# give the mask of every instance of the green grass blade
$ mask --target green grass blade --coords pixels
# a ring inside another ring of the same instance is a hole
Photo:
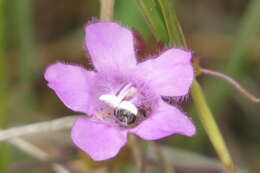
[[[7,101],[8,97],[7,86],[7,81],[6,62],[5,51],[4,24],[5,19],[4,16],[4,0],[0,0],[0,128],[4,128],[7,124]],[[11,160],[11,149],[9,145],[5,143],[0,143],[0,172],[2,173],[6,173],[8,172],[8,168],[10,164]]]
[[[157,1],[155,0],[136,0],[139,6],[141,12],[145,18],[152,32],[156,39],[156,40],[161,41],[165,43],[167,43],[169,42],[167,29],[165,24],[164,21],[162,13],[159,5]]]
[[[124,25],[129,27],[134,28],[139,32],[146,38],[148,37],[148,33],[147,31],[148,29],[146,24],[142,17],[135,1],[116,1],[115,5],[114,16],[114,20],[119,21]]]
[[[210,109],[209,108],[202,90],[198,82],[195,80],[193,83],[191,90],[192,97],[193,99],[201,120],[205,130],[210,138],[211,142],[215,149],[219,157],[226,169],[226,173],[235,173],[236,171],[232,160],[222,135],[214,118]]]
[[[175,9],[173,4],[173,0],[158,0],[159,4],[160,4],[161,10],[163,14],[165,22],[169,36],[169,41],[171,45],[176,46],[182,46],[186,47],[186,45],[185,38],[176,15]]]

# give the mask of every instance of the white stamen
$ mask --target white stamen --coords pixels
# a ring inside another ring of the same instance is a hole
[[[114,108],[115,108],[119,105],[121,101],[117,96],[109,94],[103,94],[105,95],[101,95],[99,98],[99,100],[103,101],[104,102],[110,106]]]
[[[130,87],[131,89],[131,84],[128,84],[122,88],[118,94],[119,95],[117,95],[121,102],[128,94],[129,92]]]
[[[135,96],[136,96],[137,92],[137,89],[136,88],[131,85],[133,84],[128,84],[126,85],[121,89],[117,95],[119,97],[120,101],[126,100],[130,100],[131,99]]]
[[[99,99],[100,100],[105,103],[109,106],[113,108],[120,109],[124,109],[134,114],[135,115],[137,115],[138,111],[138,110],[135,106],[135,105],[130,102],[130,98],[131,99],[137,94],[137,90],[136,88],[131,85],[133,84],[128,84],[121,88],[121,90],[115,95],[109,94],[105,94],[100,96]],[[129,101],[126,101],[127,100]]]
[[[137,115],[138,111],[138,110],[135,105],[128,101],[125,101],[121,102],[118,106],[118,108],[127,110],[135,115]]]

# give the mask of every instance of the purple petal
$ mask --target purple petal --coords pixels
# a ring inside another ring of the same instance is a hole
[[[85,29],[86,34],[85,38],[86,46],[94,64],[97,70],[101,70],[105,67],[114,67],[123,69],[127,67],[131,68],[136,66],[136,61],[134,48],[133,37],[131,31],[126,28],[120,26],[119,24],[110,22],[102,22],[98,23],[88,24]]]
[[[138,72],[148,80],[154,88],[158,91],[160,95],[165,96],[183,96],[187,94],[192,82],[193,78],[193,69],[191,61],[192,52],[186,51],[179,49],[172,48],[165,52],[157,58],[148,60],[142,63],[138,64]]]
[[[134,133],[140,137],[147,140],[154,140],[158,139],[175,134],[181,134],[187,136],[192,136],[195,134],[196,130],[191,120],[183,113],[180,110],[173,106],[169,105],[161,100],[160,105],[160,106],[157,111],[146,120],[144,120],[139,126],[129,131],[133,133]]]
[[[91,99],[89,94],[93,76],[94,76],[94,72],[90,72],[79,66],[65,64],[58,62],[48,67],[44,75],[45,78],[48,82],[48,86],[53,89],[58,96],[66,106],[74,111],[78,112],[82,112],[87,114],[91,114],[92,113],[90,104],[91,102],[90,98]]]
[[[95,122],[92,120],[84,118],[80,118],[75,121],[75,122],[71,132],[71,136],[74,143],[82,150],[88,153],[91,158],[96,161],[100,161],[108,159],[113,157],[116,156],[120,149],[125,145],[127,140],[126,136],[126,132],[120,131],[114,127],[101,123],[97,122]]]

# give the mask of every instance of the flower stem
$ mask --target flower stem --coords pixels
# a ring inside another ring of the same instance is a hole
[[[100,20],[103,21],[111,21],[113,19],[113,15],[114,7],[115,0],[100,0],[100,6],[101,4],[100,11]]]
[[[138,173],[144,173],[146,169],[145,160],[145,156],[141,147],[136,136],[132,135],[129,136],[129,141],[130,147],[132,151],[134,158],[135,161],[137,166]]]
[[[172,164],[170,163],[169,162],[165,157],[165,156],[162,150],[161,149],[160,145],[154,141],[150,141],[149,144],[152,149],[156,155],[158,160],[159,160],[159,162],[164,171],[164,173],[175,173],[175,171]]]
[[[199,113],[200,118],[205,129],[216,151],[218,155],[225,167],[228,173],[235,173],[236,171],[229,153],[223,138],[219,129],[207,104],[201,88],[199,84],[195,79],[194,81],[191,89],[191,93],[196,107]]]
[[[259,103],[260,102],[260,98],[258,98],[249,92],[245,89],[236,81],[230,77],[222,73],[215,71],[214,71],[207,69],[201,68],[200,67],[199,72],[206,74],[207,74],[221,78],[225,80],[234,87],[242,94],[251,100],[251,101]]]

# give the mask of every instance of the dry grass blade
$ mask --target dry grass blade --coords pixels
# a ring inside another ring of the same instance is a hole
[[[7,140],[16,137],[22,136],[39,133],[44,133],[49,132],[66,129],[70,128],[73,124],[74,120],[79,116],[67,116],[69,117],[65,117],[49,121],[42,122],[18,127],[14,127],[4,130],[0,131],[0,141]]]

